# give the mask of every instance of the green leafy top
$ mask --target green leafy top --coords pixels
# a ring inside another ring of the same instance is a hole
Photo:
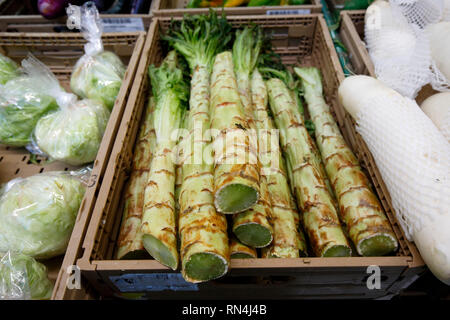
[[[160,97],[168,91],[173,91],[178,99],[182,102],[186,102],[188,99],[189,87],[184,78],[181,68],[179,67],[177,55],[175,51],[168,52],[168,54],[160,66],[161,67],[156,67],[153,65],[149,66],[148,72],[151,82],[153,95],[157,102]]]
[[[254,26],[252,27],[246,27],[242,30],[237,30],[235,40],[233,47],[233,61],[235,72],[238,74],[246,74],[250,76],[257,64],[261,50],[263,42],[263,34],[261,28],[258,26]]]
[[[171,51],[162,63],[160,67],[150,66],[148,71],[152,87],[153,95],[155,97],[156,105],[154,113],[154,124],[156,132],[156,136],[158,143],[172,139],[173,130],[179,128],[188,104],[189,87],[183,76],[183,73],[178,64],[177,55],[175,51]]]
[[[20,75],[20,71],[18,65],[12,60],[5,56],[1,54],[0,55],[0,84],[4,84],[11,79],[18,77]]]
[[[215,55],[225,49],[231,39],[231,25],[228,23],[224,14],[219,18],[214,10],[210,10],[209,15],[195,15],[191,16],[185,15],[182,21],[177,21],[173,22],[169,32],[161,38],[166,41],[181,54],[183,55],[188,62],[189,66],[192,72],[197,66],[202,66],[207,67],[209,71],[212,67]]]
[[[314,92],[314,94],[318,96],[322,96],[323,92],[323,90],[320,71],[318,68],[312,67],[308,67],[300,68],[296,67],[295,66],[294,71],[298,77],[302,80],[301,83],[303,90],[307,87]]]

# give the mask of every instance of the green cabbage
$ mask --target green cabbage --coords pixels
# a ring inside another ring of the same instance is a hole
[[[122,81],[125,72],[125,68],[119,57],[113,53],[108,51],[104,51],[94,56],[84,55],[76,64],[72,74],[70,83],[72,91],[79,96],[83,98],[87,98],[102,101],[111,111],[121,86]]]
[[[46,267],[31,257],[23,254],[9,252],[4,255],[0,254],[0,299],[32,299],[39,300],[50,299],[53,289],[53,284],[48,278]]]
[[[84,195],[85,187],[80,180],[68,174],[51,172],[51,173],[34,175],[27,178],[14,180],[9,183],[0,198],[0,252],[15,251],[40,259],[51,258],[63,254],[67,247],[81,202]]]
[[[85,99],[76,102],[55,112],[42,117],[37,123],[34,134],[34,139],[39,149],[53,159],[61,161],[73,165],[81,165],[94,161],[98,152],[110,113],[108,109],[100,102],[92,100]]]
[[[30,141],[31,134],[39,118],[51,111],[56,110],[58,106],[54,98],[43,92],[36,92],[32,87],[34,79],[26,76],[21,77],[10,80],[0,89],[0,143],[12,146],[22,147],[27,145]]]
[[[17,64],[13,61],[7,57],[0,54],[0,84],[4,84],[8,81],[19,76],[20,72]]]

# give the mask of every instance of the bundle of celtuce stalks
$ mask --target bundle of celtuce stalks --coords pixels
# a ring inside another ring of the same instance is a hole
[[[147,254],[172,269],[180,269],[185,280],[194,283],[212,280],[224,276],[232,266],[232,259],[320,257],[339,257],[359,254],[364,256],[389,254],[398,247],[395,235],[355,157],[344,141],[325,101],[317,69],[295,69],[301,80],[295,78],[282,63],[271,64],[265,59],[273,54],[262,29],[257,26],[246,27],[236,30],[233,42],[232,28],[224,16],[220,17],[213,10],[209,15],[189,16],[175,22],[163,37],[172,51],[158,68],[151,66],[149,70],[153,92],[137,141],[133,163],[127,189],[117,255],[118,259],[141,258]],[[188,111],[183,106],[190,92]],[[301,91],[306,101],[307,110],[303,108]],[[173,133],[181,128],[181,134]]]
[[[338,199],[341,217],[347,229],[349,235],[360,255],[369,256],[385,255],[397,249],[398,244],[394,233],[376,197],[370,188],[368,179],[362,171],[356,158],[346,143],[332,115],[329,107],[324,99],[320,74],[318,68],[294,68],[295,73],[301,78],[305,98],[310,116],[315,126],[315,137],[323,159],[327,173],[331,181],[335,193]]]

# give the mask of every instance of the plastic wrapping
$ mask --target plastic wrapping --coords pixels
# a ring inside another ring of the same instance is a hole
[[[20,71],[18,65],[13,61],[7,57],[1,54],[0,55],[0,84],[4,84],[8,81],[19,76],[20,75]]]
[[[96,158],[109,117],[110,113],[108,109],[100,102],[93,100],[84,99],[73,103],[67,107],[56,112],[48,114],[40,119],[36,126],[33,140],[43,153],[49,155],[52,159],[62,161],[71,165],[80,165],[92,162]]]
[[[22,63],[26,71],[39,81],[34,85],[37,91],[41,91],[45,89],[56,101],[59,106],[59,109],[40,118],[36,123],[31,139],[31,143],[26,147],[32,153],[50,157],[53,160],[58,160],[73,165],[82,165],[94,161],[101,143],[104,132],[106,128],[110,113],[108,109],[101,102],[92,100],[77,100],[77,97],[73,94],[65,92],[52,72],[44,65],[31,55]]]
[[[31,134],[39,118],[48,113],[58,108],[56,101],[48,92],[45,87],[39,88],[36,84],[40,82],[41,78],[39,75],[24,68],[24,74],[16,78],[11,79],[3,85],[0,85],[0,143],[12,146],[22,147],[27,145],[30,141]]]
[[[81,202],[84,195],[88,170],[82,170],[75,172],[50,172],[12,180],[3,187],[3,191],[0,197],[0,252],[14,251],[22,253],[38,259],[45,259],[54,257],[64,253],[70,238]]]
[[[53,284],[48,278],[47,269],[44,265],[38,262],[33,258],[29,256],[20,253],[8,251],[4,254],[0,253],[0,300],[27,300],[31,299],[42,300],[50,299],[53,289]]]
[[[102,26],[97,9],[92,2],[87,2],[76,11],[71,4],[67,9],[67,13],[70,19],[77,11],[81,13],[80,25],[84,38],[88,41],[85,47],[85,55],[78,60],[74,68],[71,78],[71,87],[72,91],[81,97],[102,101],[110,110],[112,109],[118,93],[120,89],[125,72],[125,67],[119,57],[113,53],[108,51],[103,51],[103,46],[101,38],[102,32]]]

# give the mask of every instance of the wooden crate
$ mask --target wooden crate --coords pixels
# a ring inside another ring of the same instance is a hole
[[[145,40],[145,32],[131,33],[105,34],[102,39],[105,49],[115,52],[127,66],[125,76],[104,134],[102,142],[96,159],[93,164],[92,174],[79,212],[66,255],[45,262],[49,270],[49,277],[56,282],[60,270],[66,270],[67,266],[74,265],[78,252],[70,248],[76,248],[83,237],[98,191],[120,123],[132,85],[137,66]],[[86,41],[80,34],[30,33],[0,33],[0,52],[19,63],[30,52],[49,67],[55,74],[64,88],[70,91],[70,78],[72,70],[76,62],[84,53],[84,45]],[[0,183],[5,183],[12,179],[20,177],[27,177],[39,173],[57,170],[70,170],[78,168],[59,162],[45,163],[44,159],[37,157],[37,163],[31,163],[29,153],[23,148],[16,148],[0,145]],[[87,292],[78,292],[78,297],[85,297]],[[54,296],[59,286],[55,286]]]
[[[40,33],[55,32],[61,33],[62,32],[73,32],[66,27],[67,17],[65,16],[53,19],[47,19],[40,15],[4,15],[0,17],[0,32],[36,32]],[[112,19],[124,21],[134,19],[142,19],[145,30],[147,30],[150,24],[151,20],[150,14],[103,14],[99,16],[103,19]]]
[[[321,13],[322,9],[321,0],[310,0],[310,4],[291,6],[272,6],[250,7],[232,7],[223,9],[227,15],[279,15]],[[208,12],[208,8],[185,9],[190,0],[153,0],[151,7],[151,14],[155,17],[177,17],[182,16],[185,14],[204,14]],[[221,11],[222,7],[214,9]]]
[[[147,69],[150,64],[159,64],[164,56],[160,41],[160,33],[166,31],[170,23],[171,18],[154,18],[147,37],[133,87],[99,192],[90,223],[81,249],[83,253],[76,262],[84,277],[104,296],[120,296],[130,293],[139,293],[142,297],[154,299],[167,298],[214,298],[218,299],[255,298],[375,298],[395,295],[423,271],[423,262],[415,246],[406,240],[394,217],[391,202],[372,157],[366,148],[354,149],[369,177],[399,240],[399,250],[395,256],[377,257],[322,258],[313,257],[292,259],[232,259],[230,273],[220,279],[196,285],[190,285],[182,280],[180,274],[172,271],[155,260],[114,260],[116,245],[123,209],[123,193],[130,171],[133,149],[150,90]],[[345,112],[337,103],[337,89],[344,76],[324,19],[322,15],[293,15],[289,16],[231,16],[227,18],[235,28],[252,22],[273,33],[273,45],[286,64],[294,64],[298,61],[305,66],[311,65],[319,67],[323,75],[326,98],[333,110],[346,140],[350,141],[346,127]],[[367,268],[372,265],[380,266],[382,275],[381,288],[377,290],[369,290],[366,285]]]

